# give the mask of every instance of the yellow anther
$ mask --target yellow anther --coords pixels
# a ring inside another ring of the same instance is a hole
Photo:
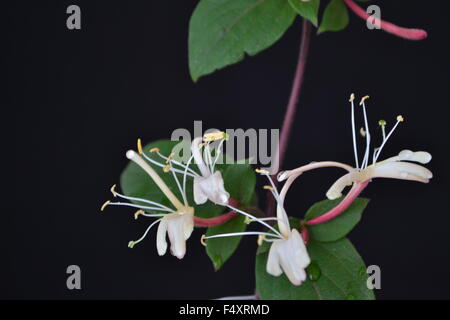
[[[403,122],[404,120],[404,119],[402,115],[398,115],[396,119],[398,120],[396,121]]]
[[[364,128],[362,126],[360,129],[360,133],[362,137],[366,137],[366,132]]]
[[[139,210],[134,213],[134,217],[137,221],[139,215],[141,215],[145,213],[143,210]]]
[[[103,211],[104,211],[105,207],[111,202],[109,200],[107,201],[102,205],[100,210]]]
[[[276,190],[270,185],[266,185],[262,187],[264,188],[262,189],[269,190]]]
[[[254,219],[249,218],[251,217],[246,216],[244,220],[244,223],[248,225],[249,224],[254,221],[252,220]]]
[[[262,174],[270,175],[268,174],[270,173],[266,170],[260,169],[255,169],[255,172]]]
[[[140,137],[137,141],[137,149],[139,154],[142,154],[143,153],[142,142],[141,144],[141,140]]]
[[[258,246],[261,246],[262,245],[265,238],[265,235],[259,235],[257,241]]]
[[[350,102],[354,101],[355,97],[354,93],[353,92],[350,96],[349,101]]]
[[[169,172],[171,168],[170,164],[166,165],[163,169],[163,172],[166,173],[168,173]]]
[[[204,134],[203,139],[205,142],[209,142],[216,141],[222,139],[224,139],[226,136],[225,132],[221,131],[216,131],[218,132],[213,132]]]
[[[149,151],[149,152],[154,153],[154,152],[158,152],[161,150],[159,148],[155,147],[153,149],[152,147]]]
[[[116,185],[115,183],[111,188],[110,190],[114,197],[118,196],[117,195],[117,192],[115,191]]]
[[[363,97],[360,102],[359,105],[363,105],[363,104],[365,101],[366,100],[370,97],[367,95]]]
[[[205,234],[203,234],[200,239],[201,244],[206,247],[207,245],[207,243],[205,241]]]
[[[379,120],[378,124],[381,126],[386,126],[386,124],[387,124],[385,120]]]

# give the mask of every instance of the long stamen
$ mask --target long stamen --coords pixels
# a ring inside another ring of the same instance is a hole
[[[171,211],[175,211],[163,205],[153,201],[141,198],[126,196],[117,192],[115,189],[116,185],[113,185],[110,189],[114,197],[119,197],[128,200],[132,201],[136,201],[143,202],[148,204],[155,205],[170,212]]]
[[[131,241],[128,243],[128,247],[131,248],[132,248],[137,244],[143,240],[147,235],[151,228],[159,222],[162,220],[160,219],[159,219],[150,224],[150,225],[146,230],[143,235],[139,239],[135,241]]]
[[[227,206],[234,211],[235,211],[248,217],[257,222],[258,222],[268,228],[274,232],[279,236],[282,237],[280,233],[275,229],[271,226],[258,218],[250,214],[236,208],[228,204]]]
[[[184,164],[173,159],[165,156],[160,153],[159,150],[155,150],[155,153],[165,161],[169,161],[170,160],[172,164],[178,165],[178,166],[182,167],[182,170],[184,170],[187,168]],[[187,170],[193,175],[199,175],[193,169],[189,168]],[[179,171],[178,173],[180,173]]]
[[[173,193],[152,167],[147,164],[135,151],[129,150],[126,154],[127,158],[133,161],[138,165],[145,171],[146,171],[160,189],[174,206],[178,210],[182,209],[183,205]]]
[[[167,165],[162,163],[160,163],[153,159],[149,157],[144,153],[142,153],[142,155],[146,160],[155,165],[164,169]],[[170,171],[172,171],[176,173],[184,174],[184,171],[181,170],[176,168],[170,167]],[[186,174],[193,178],[195,177],[195,175],[191,173],[188,173]]]
[[[206,236],[201,238],[204,240],[215,238],[228,237],[236,236],[255,235],[261,235],[268,236],[272,237],[277,238],[277,235],[271,233],[254,231],[249,231],[251,232],[241,232],[231,233],[219,234],[211,236]],[[282,237],[278,237],[279,240]]]
[[[365,96],[360,100],[360,105],[362,105],[364,118],[365,127],[366,139],[366,148],[363,161],[361,168],[363,169],[367,166],[369,157],[370,149],[370,135],[368,121],[365,103],[365,100],[369,98],[369,96]]]
[[[207,165],[208,166],[211,173],[213,172],[212,161],[211,153],[210,144],[211,143],[207,142],[204,149],[204,157],[206,161],[205,161]]]
[[[183,192],[186,196],[186,183],[187,169],[194,158],[193,154],[188,160],[186,166],[186,168],[184,172],[183,179]]]
[[[144,210],[159,211],[169,212],[173,212],[173,210],[166,208],[168,209],[163,208],[146,206],[139,205],[126,202],[112,202],[108,201],[102,206],[103,210],[106,206],[112,205],[119,206],[126,206],[140,209]]]
[[[399,115],[398,117],[397,115],[397,121],[386,137],[383,141],[379,148],[378,149],[377,155],[375,158],[374,163],[376,162],[384,146],[399,124],[399,123],[404,121],[404,120],[403,116]]]
[[[186,206],[188,205],[186,195],[183,188],[182,187],[180,183],[176,174],[172,170],[172,173],[173,177],[176,182],[178,188],[183,199],[184,205]]]
[[[349,102],[351,102],[351,115],[352,129],[353,145],[355,161],[355,165],[356,169],[359,169],[359,163],[357,146],[356,141],[355,119],[354,112],[354,103],[355,95],[352,93],[350,97]]]
[[[214,169],[217,162],[221,154],[223,144],[225,140],[226,139],[222,139],[219,144],[216,150],[217,150],[214,161],[213,162],[212,168],[212,172],[214,172]]]

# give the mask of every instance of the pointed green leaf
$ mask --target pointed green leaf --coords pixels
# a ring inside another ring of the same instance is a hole
[[[191,18],[189,28],[189,66],[191,77],[195,82],[200,77],[206,75],[242,60],[246,53],[251,56],[255,55],[273,44],[280,38],[293,22],[295,17],[295,12],[286,0],[201,0],[195,9]]]
[[[346,236],[358,223],[361,219],[362,213],[368,204],[369,200],[365,198],[356,198],[347,209],[338,216],[326,222],[308,227],[310,237],[316,240],[325,242],[326,241],[335,241]],[[305,215],[305,219],[308,220],[318,217],[335,207],[342,201],[343,197],[333,200],[327,200],[321,201],[311,206]]]
[[[332,0],[325,9],[319,29],[317,33],[321,33],[327,31],[340,31],[344,29],[348,25],[349,21],[348,11],[346,6],[342,0]]]
[[[306,2],[305,2],[301,0],[289,0],[289,2],[292,7],[299,15],[308,20],[315,26],[317,27],[318,23],[318,16],[320,4],[320,0],[313,0]]]
[[[365,300],[371,300],[375,299],[374,292],[367,287],[367,281],[368,277],[365,264],[349,240],[344,238],[338,241],[322,243],[317,241],[311,240],[307,246],[307,249],[312,261],[307,270],[308,278],[304,283],[299,286],[295,286],[291,284],[284,274],[278,277],[274,277],[266,272],[266,267],[268,252],[257,254],[256,261],[256,287],[261,299],[294,300],[344,300],[348,299]]]

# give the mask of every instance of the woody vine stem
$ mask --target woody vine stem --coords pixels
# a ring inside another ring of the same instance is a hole
[[[312,26],[308,20],[303,19],[301,40],[297,65],[290,95],[289,100],[284,118],[281,129],[280,140],[278,152],[278,157],[274,158],[278,160],[278,168],[282,167],[287,147],[290,134],[297,109],[299,96],[300,96],[310,44],[310,37]],[[267,199],[266,212],[266,216],[273,216],[275,211],[275,202],[269,191]],[[272,178],[276,184],[277,182],[275,175]]]

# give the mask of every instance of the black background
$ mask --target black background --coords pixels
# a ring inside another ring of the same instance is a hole
[[[13,175],[13,182],[4,181],[6,189],[15,186],[13,196],[3,196],[0,298],[206,298],[253,293],[255,238],[247,238],[221,271],[215,273],[202,247],[195,241],[189,241],[187,256],[181,262],[169,255],[157,257],[154,232],[143,245],[132,250],[127,248],[127,242],[141,234],[147,225],[133,221],[125,208],[112,209],[100,215],[99,206],[110,197],[109,187],[116,182],[127,161],[123,153],[140,137],[146,142],[168,137],[175,128],[193,129],[193,120],[204,120],[204,128],[278,128],[282,120],[296,63],[301,27],[299,18],[279,42],[263,53],[193,83],[189,77],[187,63],[187,34],[189,17],[198,1],[14,1],[6,5],[3,43],[6,103],[2,106],[5,132],[4,173]],[[379,299],[450,298],[449,216],[448,123],[450,114],[448,8],[445,1],[397,1],[375,1],[381,6],[383,18],[401,25],[426,28],[430,38],[421,42],[406,41],[380,31],[369,31],[362,20],[350,13],[350,26],[343,32],[313,36],[304,86],[285,164],[289,168],[317,160],[333,160],[352,163],[351,135],[347,101],[349,93],[370,94],[369,113],[372,125],[383,117],[392,123],[397,114],[403,114],[406,119],[384,150],[384,157],[396,154],[402,149],[427,150],[434,156],[429,166],[435,176],[428,185],[396,180],[376,180],[363,194],[372,199],[361,223],[351,234],[351,239],[368,265],[377,263],[382,269],[382,289],[376,292]],[[287,200],[287,211],[300,218],[311,204],[322,199],[327,188],[343,172],[325,169],[304,176],[291,192],[296,195]],[[77,3],[82,9],[82,30],[72,32],[66,28],[66,7]],[[82,290],[69,291],[66,287],[66,266],[78,264],[82,270]],[[196,231],[192,239],[198,239],[200,232]]]

